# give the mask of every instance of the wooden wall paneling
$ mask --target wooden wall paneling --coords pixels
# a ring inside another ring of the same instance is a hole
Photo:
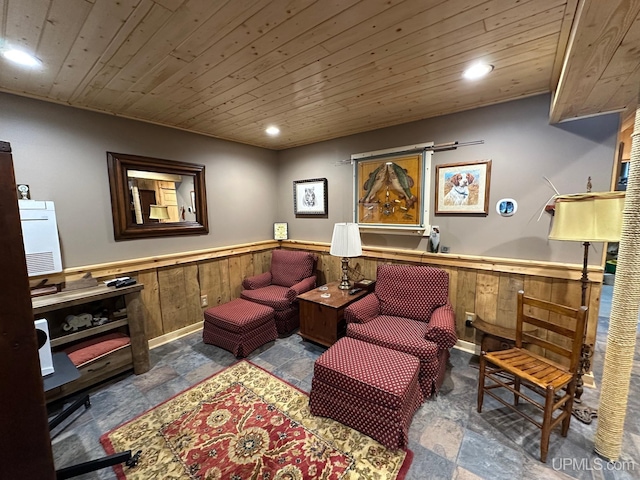
[[[228,258],[218,259],[205,261],[198,264],[198,273],[200,285],[200,295],[208,295],[208,301],[209,307],[220,305],[229,301],[230,297],[228,278]]]
[[[232,299],[239,298],[242,288],[242,281],[248,276],[253,275],[253,259],[251,254],[246,254],[242,255],[237,255],[229,258],[229,272],[228,270],[230,294]]]
[[[253,260],[254,276],[265,272],[270,271],[271,259],[271,250],[267,250],[263,251],[253,252]]]
[[[158,269],[158,278],[161,310],[162,312],[163,332],[168,333],[177,330],[186,325],[184,319],[188,317],[189,313],[187,297],[185,289],[185,277],[184,266],[177,266],[175,267],[166,267]]]
[[[598,323],[600,300],[602,285],[600,284],[591,283],[588,292],[588,301],[587,301],[589,309],[586,336],[586,343],[587,343],[593,346],[596,340]]]
[[[490,323],[497,323],[498,297],[500,274],[496,272],[482,272],[477,274],[476,296],[475,301],[476,308],[475,312],[477,316]]]
[[[187,314],[183,319],[182,327],[184,327],[199,322],[203,320],[203,308],[201,307],[200,294],[200,288],[198,278],[198,267],[196,263],[188,264],[183,268],[185,296],[186,296]]]
[[[477,272],[473,270],[460,268],[457,274],[456,302],[453,306],[456,316],[456,331],[459,339],[472,342],[475,342],[475,331],[471,332],[465,326],[465,312],[475,312],[477,315],[476,306],[476,294]]]
[[[517,315],[517,292],[523,289],[524,279],[522,275],[510,274],[500,274],[498,290],[496,324],[510,328],[515,328]]]
[[[146,335],[148,339],[158,337],[165,333],[163,327],[158,278],[157,270],[146,270],[137,274],[137,281],[145,286],[140,293],[144,314]]]

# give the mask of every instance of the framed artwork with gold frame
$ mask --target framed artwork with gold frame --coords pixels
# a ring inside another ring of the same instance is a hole
[[[491,168],[492,160],[478,161],[436,165],[436,174],[435,214],[468,214],[489,215],[489,199]]]
[[[426,191],[428,187],[426,159],[431,157],[431,153],[422,149],[413,151],[387,154],[354,160],[354,183],[355,201],[354,214],[355,220],[361,227],[407,229],[424,229],[428,206]]]

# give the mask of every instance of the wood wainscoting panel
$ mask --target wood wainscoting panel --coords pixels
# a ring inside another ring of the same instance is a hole
[[[524,275],[501,273],[499,280],[496,319],[496,324],[502,326],[513,326],[514,319],[517,314],[517,292],[523,290],[524,280]]]
[[[143,284],[144,288],[140,293],[142,303],[144,312],[146,334],[149,339],[161,336],[166,333],[163,326],[162,315],[160,300],[160,294],[157,270],[154,269],[150,270],[146,270],[137,274],[137,281]]]
[[[465,312],[476,312],[476,293],[477,277],[478,273],[474,270],[462,268],[457,269],[457,278],[456,295],[457,303],[453,305],[456,317],[456,331],[459,339],[471,342],[475,342],[475,329],[465,328]]]
[[[230,292],[228,279],[229,271],[229,262],[227,258],[219,259],[203,261],[198,264],[198,274],[200,285],[200,294],[208,296],[208,305],[205,309],[211,307],[217,306],[230,301]]]
[[[92,270],[98,279],[124,275],[135,275],[145,286],[141,296],[145,311],[147,337],[151,339],[166,336],[202,322],[204,307],[200,307],[200,295],[207,295],[209,308],[239,297],[243,278],[262,273],[270,268],[272,252],[276,247],[313,252],[318,256],[316,271],[318,285],[339,281],[342,275],[340,258],[329,254],[329,244],[317,242],[287,241],[265,241],[255,243],[173,255],[70,269],[61,274],[60,281]],[[456,316],[456,331],[460,340],[476,343],[476,330],[465,326],[465,312],[473,312],[483,321],[514,329],[516,321],[515,307],[517,290],[524,289],[526,295],[575,307],[579,306],[581,295],[581,265],[456,255],[433,254],[424,252],[373,247],[365,247],[362,257],[349,259],[350,279],[375,278],[378,264],[410,264],[431,266],[444,269],[449,275],[449,298]],[[590,310],[587,331],[587,343],[593,343],[596,333],[602,276],[602,268],[589,266],[590,281],[587,291]]]
[[[169,333],[201,320],[200,298],[199,288],[195,289],[192,287],[197,284],[197,265],[179,265],[174,267],[166,267],[158,269],[158,277],[163,327],[164,333]]]

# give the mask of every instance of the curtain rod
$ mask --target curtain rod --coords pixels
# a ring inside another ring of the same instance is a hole
[[[477,141],[461,142],[456,141],[438,144],[423,146],[416,146],[416,148],[410,148],[406,150],[400,150],[387,153],[387,155],[396,154],[400,154],[419,150],[437,152],[455,150],[459,147],[484,144],[484,140],[475,140]],[[357,155],[366,158],[363,154],[352,155],[351,159],[337,161],[333,163],[336,166],[349,164],[353,164],[353,160],[358,160],[361,158],[352,158]],[[370,152],[370,157],[379,156],[374,152]],[[380,156],[386,155],[381,150]]]

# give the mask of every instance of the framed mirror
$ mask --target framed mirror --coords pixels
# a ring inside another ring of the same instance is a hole
[[[208,234],[208,224],[204,165],[117,153],[107,152],[107,157],[115,241],[164,236]]]

